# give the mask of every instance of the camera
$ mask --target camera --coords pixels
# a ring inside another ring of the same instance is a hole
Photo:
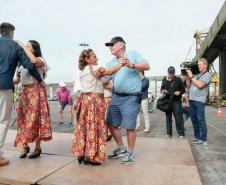
[[[196,62],[185,62],[181,64],[182,70],[181,68],[181,72],[182,76],[186,76],[187,74],[187,70],[191,70],[192,74],[195,75],[199,74],[198,63]]]
[[[170,95],[170,92],[168,90],[164,89],[163,91],[162,89],[162,94],[166,96],[166,95]]]
[[[187,70],[183,68],[182,70],[181,68],[181,74],[182,76],[186,76],[187,74]]]

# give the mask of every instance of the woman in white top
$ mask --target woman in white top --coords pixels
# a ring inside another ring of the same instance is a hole
[[[49,107],[46,88],[44,84],[40,84],[32,77],[27,69],[20,67],[18,71],[17,79],[13,82],[18,83],[20,82],[22,86],[22,90],[19,99],[17,111],[18,115],[17,124],[17,133],[15,141],[15,146],[24,148],[19,158],[25,158],[30,150],[28,143],[36,143],[34,152],[28,156],[30,159],[35,158],[40,156],[41,152],[41,141],[48,141],[52,139],[51,121],[50,118]],[[43,80],[45,79],[47,71],[47,65],[45,61],[42,57],[40,46],[38,42],[30,39],[26,45],[21,44],[23,43],[17,42],[24,48],[25,52],[33,64],[35,65]]]
[[[92,49],[88,49],[81,52],[79,59],[79,68],[81,71],[80,78],[81,88],[82,92],[76,104],[75,109],[77,116],[77,122],[75,130],[73,142],[72,151],[78,158],[79,165],[84,161],[84,164],[99,165],[105,161],[106,151],[106,132],[105,117],[104,94],[103,79],[100,78],[105,75],[110,75],[118,71],[118,70],[124,65],[120,63],[112,69],[108,70],[102,67],[98,67],[97,62],[98,59]]]

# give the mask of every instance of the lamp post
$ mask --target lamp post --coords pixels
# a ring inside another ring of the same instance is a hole
[[[82,49],[84,49],[90,45],[86,43],[81,43],[78,45],[84,48]]]

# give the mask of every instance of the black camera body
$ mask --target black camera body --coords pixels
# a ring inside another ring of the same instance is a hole
[[[166,96],[170,95],[170,92],[168,90],[164,89],[162,92],[162,94]]]
[[[196,62],[185,62],[180,66],[182,67],[181,72],[182,76],[186,76],[187,74],[187,70],[191,70],[192,74],[195,75],[199,74],[200,73],[198,67],[198,63]]]

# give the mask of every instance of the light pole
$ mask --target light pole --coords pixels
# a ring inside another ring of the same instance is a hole
[[[81,43],[78,45],[84,48],[82,49],[84,49],[90,45],[86,43]]]

